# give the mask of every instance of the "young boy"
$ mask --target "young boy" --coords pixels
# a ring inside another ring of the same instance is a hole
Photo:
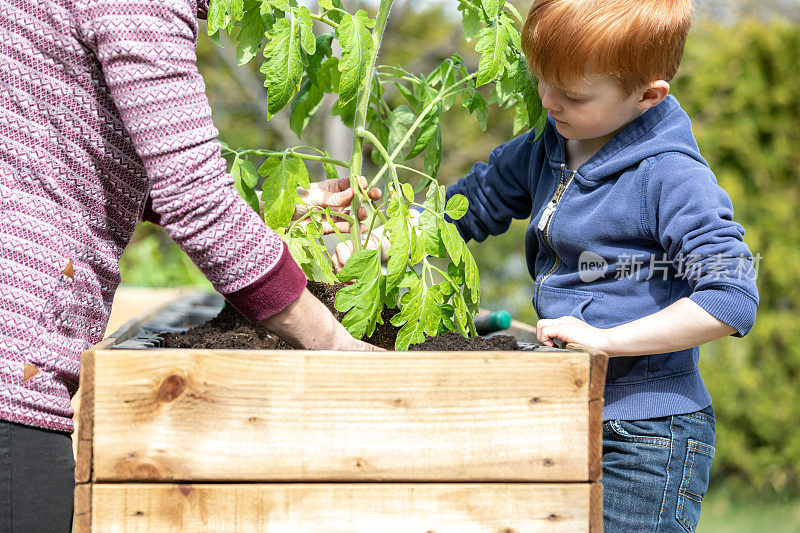
[[[448,189],[448,197],[459,192],[469,199],[469,213],[455,223],[464,238],[480,241],[506,231],[512,218],[531,218],[525,241],[528,268],[534,280],[534,306],[540,318],[536,330],[540,342],[552,346],[554,338],[596,347],[611,355],[605,392],[603,478],[605,532],[695,531],[714,453],[715,417],[698,368],[699,345],[727,335],[744,336],[753,326],[758,301],[752,255],[743,241],[744,229],[732,220],[733,206],[698,151],[689,119],[669,92],[669,82],[678,69],[691,19],[691,0],[536,0],[525,24],[522,44],[550,119],[542,138],[534,143],[534,131],[495,148],[487,163],[476,163],[469,175]]]

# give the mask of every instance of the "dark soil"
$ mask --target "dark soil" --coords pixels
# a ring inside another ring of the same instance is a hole
[[[171,348],[232,349],[293,349],[279,337],[246,320],[227,302],[219,315],[214,319],[207,323],[182,333],[164,333],[159,335],[164,339],[164,347]],[[506,351],[519,349],[515,337],[503,335],[486,338],[481,337],[470,339],[452,332],[448,332],[442,335],[427,338],[425,342],[410,346],[411,351]],[[397,309],[384,309],[382,316],[383,324],[378,325],[373,335],[363,340],[376,346],[393,351],[398,329],[390,323],[391,318],[397,313]],[[334,305],[336,293],[344,284],[329,285],[310,281],[307,288],[328,307],[340,322],[345,314],[335,310]]]
[[[497,335],[490,337],[486,337],[466,338],[459,334],[451,331],[449,331],[435,337],[426,337],[426,341],[422,343],[412,345],[408,348],[413,351],[514,351],[519,349],[517,342],[515,337],[507,335]]]

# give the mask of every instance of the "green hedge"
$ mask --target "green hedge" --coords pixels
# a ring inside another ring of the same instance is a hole
[[[800,207],[800,26],[745,21],[731,27],[704,26],[693,30],[679,77],[673,82],[673,91],[693,121],[695,134],[702,153],[733,200],[736,220],[746,227],[746,240],[754,254],[761,254],[758,283],[760,302],[756,326],[745,339],[724,339],[705,347],[701,353],[701,370],[711,393],[718,418],[717,452],[712,482],[723,482],[735,492],[764,495],[800,492],[800,321],[800,226],[797,219]]]

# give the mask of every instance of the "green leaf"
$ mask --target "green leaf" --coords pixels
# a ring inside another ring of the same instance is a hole
[[[426,254],[425,246],[422,239],[415,231],[412,235],[412,243],[411,256],[408,262],[412,265],[415,265],[421,262],[424,258]]]
[[[486,131],[488,123],[488,105],[483,95],[475,89],[471,89],[470,96],[464,99],[463,103],[468,112],[475,114],[478,124],[482,131]]]
[[[439,225],[443,242],[447,251],[455,264],[461,264],[463,252],[466,246],[458,231],[458,230],[454,224],[440,220]]]
[[[313,21],[309,10],[304,6],[297,11],[299,22],[301,42],[302,49],[310,56],[315,55],[317,41],[313,29]]]
[[[508,30],[504,25],[496,23],[481,30],[478,35],[479,39],[475,50],[481,54],[478,69],[477,86],[481,86],[492,81],[501,75],[507,64],[507,54],[509,38]]]
[[[445,209],[445,213],[452,219],[457,220],[463,217],[467,213],[469,201],[464,195],[458,194],[454,194],[447,202]]]
[[[323,90],[309,79],[306,79],[300,87],[292,102],[291,109],[290,127],[295,134],[300,138],[310,120],[311,116],[318,110],[322,102],[324,95]]]
[[[387,149],[391,155],[400,143],[400,142],[416,119],[416,115],[411,110],[408,106],[400,105],[391,112],[389,116],[389,132]]]
[[[483,26],[483,22],[480,16],[480,14],[471,7],[464,4],[460,4],[457,9],[462,12],[462,23],[465,39],[468,42],[472,40],[478,33]]]
[[[420,126],[420,132],[413,147],[406,159],[412,159],[424,151],[427,146],[437,134],[439,127],[439,110],[437,107],[434,111],[433,109]]]
[[[239,33],[237,38],[239,42],[236,49],[237,66],[240,67],[250,62],[258,53],[266,37],[267,21],[265,21],[259,9],[256,9],[245,12],[243,19],[238,23],[242,28]]]
[[[342,322],[351,335],[358,339],[371,335],[374,331],[382,309],[382,302],[385,291],[385,279],[381,274],[380,250],[361,249],[352,255],[337,276],[340,281],[356,280],[355,283],[340,290],[337,294],[334,306],[338,311],[347,313]]]
[[[340,0],[318,0],[318,5],[327,11],[328,11],[327,16],[335,23],[340,23],[343,16],[343,12],[335,10],[338,8],[340,10],[345,10]]]
[[[342,49],[342,57],[339,64],[341,75],[339,92],[340,96],[339,106],[343,107],[355,98],[362,82],[367,74],[367,70],[373,47],[372,33],[367,29],[374,24],[365,11],[359,10],[355,16],[349,14],[342,17],[339,29],[339,43]]]
[[[339,175],[337,167],[332,163],[326,162],[322,164],[326,174],[326,179],[330,180],[331,179],[338,179]],[[329,157],[327,150],[324,154],[325,157]]]
[[[490,99],[490,103],[495,103],[499,106],[503,107],[507,107],[512,104],[514,100],[519,96],[516,90],[517,80],[516,73],[514,70],[518,63],[511,65],[509,69],[504,71],[494,85],[494,90]]]
[[[268,35],[269,41],[264,50],[265,60],[261,67],[261,72],[266,74],[265,86],[268,88],[267,103],[268,119],[284,107],[291,99],[299,87],[303,72],[300,42],[294,20],[281,19],[276,21]]]
[[[207,32],[210,37],[217,34],[220,29],[224,29],[231,21],[230,13],[231,5],[231,0],[212,0],[207,15]]]
[[[421,232],[421,240],[425,252],[432,256],[439,257],[444,257],[446,252],[439,225],[439,218],[428,210],[432,210],[435,213],[441,213],[444,206],[444,190],[434,182],[427,191],[426,200],[423,205],[427,208],[420,215],[419,224],[419,228]]]
[[[547,125],[547,119],[548,115],[547,110],[543,108],[541,101],[539,97],[537,88],[538,82],[535,78],[529,77],[530,82],[525,91],[524,96],[527,107],[527,111],[529,119],[529,126],[535,129],[537,141],[542,135]]]
[[[513,128],[513,135],[516,136],[520,132],[529,128],[530,124],[530,121],[528,113],[528,106],[526,102],[522,101],[515,106],[515,110]]]
[[[234,179],[235,188],[245,201],[261,216],[259,199],[253,188],[257,185],[258,178],[255,167],[252,162],[237,157],[232,165],[231,174]]]
[[[436,135],[426,149],[424,161],[424,172],[430,177],[435,179],[438,174],[442,158],[443,145],[442,142],[442,129],[440,123]],[[420,190],[429,184],[429,180],[423,178],[419,185],[419,190]]]
[[[521,50],[521,36],[519,30],[514,22],[507,14],[503,13],[500,17],[500,22],[506,29],[508,31],[509,37],[513,45],[519,50]]]
[[[408,202],[413,202],[415,198],[413,187],[410,183],[405,182],[401,184],[403,196],[405,197]]]
[[[398,350],[406,350],[409,345],[424,341],[424,335],[434,336],[438,333],[442,320],[442,302],[441,293],[434,287],[429,289],[421,279],[412,280],[410,290],[402,296],[400,304],[401,312],[394,316],[391,323],[396,326],[402,326],[398,334],[395,347]]]
[[[288,0],[268,0],[268,3],[278,9],[285,12],[290,10],[289,9],[290,5]]]
[[[323,61],[315,75],[315,84],[319,86],[324,92],[331,93],[338,93],[340,73],[338,69],[339,60],[334,56]],[[320,46],[320,42],[318,41],[317,47],[319,54]],[[313,74],[309,70],[309,78]],[[309,68],[313,62],[310,61]]]
[[[334,33],[319,34],[315,39],[315,53],[308,57],[307,70],[307,74],[308,78],[313,80],[315,84],[324,89],[326,85],[329,87],[331,82],[330,77],[330,67],[325,65],[326,58],[329,58],[332,54],[332,45]]]
[[[477,307],[479,303],[480,287],[479,274],[476,262],[472,254],[465,244],[462,251],[462,259],[464,260],[465,268],[465,284],[471,291],[472,296],[471,300],[475,305],[475,310],[477,313]]]
[[[386,285],[387,292],[392,290],[399,285],[407,268],[409,257],[411,250],[411,238],[408,225],[404,217],[390,218],[386,225],[384,226],[388,233],[389,241],[391,245],[388,251],[389,259],[387,264]]]
[[[240,158],[236,158],[232,167],[231,173],[234,179],[239,179],[249,187],[253,188],[257,185],[258,175],[254,164],[248,160]]]
[[[394,84],[398,91],[404,98],[409,105],[411,110],[415,113],[420,112],[421,108],[421,103],[410,89],[404,85],[396,82]]]
[[[281,227],[275,230],[282,238],[287,245],[291,256],[301,267],[308,276],[311,273],[306,270],[305,266],[309,264],[311,260],[307,251],[307,238],[304,234],[296,235],[294,230],[289,234],[285,233]]]
[[[504,4],[504,0],[481,0],[481,4],[487,16],[491,19],[495,17],[499,13],[500,9]]]
[[[311,273],[310,280],[331,284],[335,283],[336,278],[333,272],[332,264],[328,256],[326,247],[317,240],[322,235],[322,229],[319,221],[312,220],[306,225],[306,229],[309,233],[305,246],[311,257]]]
[[[265,221],[272,228],[286,227],[290,223],[294,210],[295,204],[300,201],[297,191],[297,187],[310,188],[310,181],[307,168],[302,160],[291,157],[285,157],[281,159],[277,157],[269,157],[259,169],[258,173],[267,178],[262,185]]]
[[[235,21],[239,21],[243,19],[244,13],[244,0],[232,0],[232,19]]]

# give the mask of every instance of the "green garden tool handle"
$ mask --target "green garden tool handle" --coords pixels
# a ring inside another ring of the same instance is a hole
[[[509,328],[511,324],[511,316],[505,311],[498,311],[490,313],[484,314],[477,316],[474,321],[478,335],[486,335],[491,333]]]

